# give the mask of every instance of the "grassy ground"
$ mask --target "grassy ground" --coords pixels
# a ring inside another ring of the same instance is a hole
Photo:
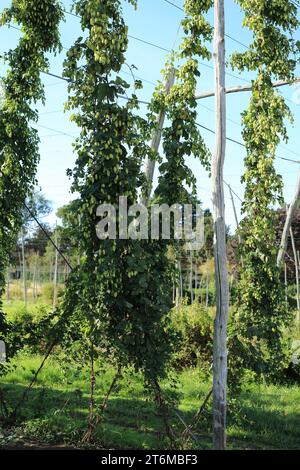
[[[30,393],[28,400],[21,410],[21,415],[18,427],[13,429],[3,429],[0,433],[0,445],[28,441],[40,443],[69,445],[78,443],[86,426],[89,401],[89,377],[87,371],[77,372],[71,368],[64,372],[58,360],[51,359],[40,375],[37,385]],[[228,444],[231,449],[300,449],[300,388],[251,384],[244,388],[239,403],[234,405],[235,413],[229,413],[228,434]],[[138,375],[128,372],[124,376],[118,388],[112,396],[102,424],[98,428],[96,436],[97,446],[107,448],[126,448],[159,449],[167,446],[162,419],[156,407],[149,401],[143,387],[142,379]],[[188,424],[210,388],[210,384],[203,382],[198,372],[194,370],[186,370],[179,375],[179,404],[172,416],[172,424],[176,431],[183,431],[184,427],[181,420]],[[40,357],[22,356],[17,359],[17,367],[2,379],[1,383],[10,407],[14,404],[30,380],[33,372],[40,363]],[[207,410],[194,433],[195,440],[189,443],[187,447],[202,448],[211,448],[211,414],[209,405]],[[96,402],[100,403],[114,375],[113,369],[98,371]],[[164,389],[170,389],[169,383],[164,383]]]

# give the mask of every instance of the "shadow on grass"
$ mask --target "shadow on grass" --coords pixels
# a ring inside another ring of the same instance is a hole
[[[16,435],[17,440],[21,434],[25,440],[35,441],[39,443],[58,444],[79,443],[87,426],[89,399],[87,395],[82,395],[81,390],[65,391],[43,387],[36,387],[30,391],[29,396],[20,409],[16,425],[19,430]],[[164,426],[162,417],[154,404],[141,398],[124,398],[112,395],[102,421],[95,434],[95,440],[98,446],[104,448],[141,449],[164,449],[167,445]],[[6,397],[8,406],[12,409],[25,390],[25,386],[18,384],[6,384],[2,387]],[[103,395],[96,395],[96,404],[102,404]]]
[[[4,434],[10,435],[12,443],[29,442],[39,444],[71,446],[78,445],[87,426],[89,403],[89,397],[78,389],[66,391],[44,387],[37,387],[30,391],[28,398],[21,408],[16,428],[4,429]],[[228,447],[232,449],[300,449],[300,413],[292,407],[291,398],[248,392],[242,395],[242,404],[239,414],[229,416],[228,437]],[[97,448],[132,449],[163,449],[168,447],[162,416],[155,404],[141,397],[123,397],[112,395],[103,420],[95,434],[95,442]],[[211,448],[211,412],[207,410],[195,431],[197,442],[192,442],[190,447],[204,449]],[[10,383],[2,386],[11,410],[26,388],[22,385]],[[171,422],[176,432],[184,430],[183,422],[189,424],[196,410],[196,406],[190,406],[189,410],[181,410],[179,413],[183,423],[174,412]],[[97,405],[102,402],[103,396],[99,394],[95,396]],[[182,401],[186,406],[189,402],[187,397]],[[288,409],[284,406],[288,402]],[[6,444],[5,438],[2,445]]]
[[[235,446],[240,448],[263,449],[278,449],[291,450],[300,449],[300,415],[298,401],[294,403],[291,396],[286,396],[282,397],[279,393],[271,393],[266,394],[253,392],[242,393],[242,406],[239,416],[229,418],[229,440]]]

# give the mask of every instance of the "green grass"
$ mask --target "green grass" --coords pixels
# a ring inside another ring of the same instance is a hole
[[[89,402],[89,374],[87,370],[79,372],[70,367],[66,372],[61,367],[59,360],[51,359],[42,371],[35,388],[30,392],[29,398],[21,409],[21,414],[17,428],[3,430],[2,443],[24,441],[52,444],[78,444],[86,427]],[[228,447],[234,449],[300,449],[300,388],[295,386],[290,387],[258,384],[249,384],[243,391],[234,413],[229,412],[228,429]],[[97,446],[107,448],[160,449],[167,445],[162,418],[155,405],[148,399],[140,375],[127,371],[117,389],[112,395],[102,423],[97,429],[96,438]],[[195,370],[186,370],[179,375],[179,402],[177,413],[188,424],[209,390],[211,385],[203,382],[200,374]],[[8,403],[12,407],[23,392],[42,358],[23,355],[17,361],[16,369],[8,373],[1,381]],[[189,442],[188,447],[205,449],[211,447],[211,404],[194,432],[196,441]],[[98,371],[96,401],[100,404],[115,373],[110,366],[104,370]],[[175,432],[183,431],[184,427],[174,410],[171,421]],[[163,388],[170,391],[169,383],[164,383]]]

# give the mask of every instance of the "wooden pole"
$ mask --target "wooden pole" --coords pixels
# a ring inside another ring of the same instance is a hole
[[[22,255],[23,273],[23,278],[24,296],[24,301],[25,307],[27,304],[27,272],[26,267],[25,250],[24,231],[24,229],[22,229]]]
[[[202,291],[204,282],[203,284],[203,276],[201,276],[199,285],[199,289],[200,303],[202,307],[203,303],[203,293]]]
[[[181,259],[179,262],[180,278],[180,302],[182,301],[183,295],[183,279],[182,270]]]
[[[300,169],[298,175],[294,196],[292,201],[287,211],[287,215],[282,235],[281,240],[280,246],[277,258],[277,265],[279,268],[282,264],[284,257],[284,255],[287,249],[288,239],[293,218],[300,196]]]
[[[226,87],[225,92],[227,94],[232,94],[241,92],[245,92],[252,91],[252,85],[240,85],[242,86],[238,86]],[[298,83],[300,82],[300,77],[296,77],[292,82],[284,81],[277,81],[273,83],[273,87],[276,88]],[[200,100],[206,98],[215,96],[215,91],[213,90],[209,90],[195,95],[195,100]]]
[[[7,288],[6,295],[8,302],[10,299],[10,265],[7,269]]]
[[[52,267],[53,269],[52,262],[52,254],[50,257],[50,261],[49,276],[49,283],[53,282],[52,281]]]
[[[176,285],[176,291],[175,295],[176,303],[176,308],[179,308],[181,301],[181,276],[180,261],[177,261],[176,264],[176,268],[178,272],[178,277]]]
[[[292,244],[294,258],[295,264],[296,285],[297,293],[297,308],[298,312],[297,315],[297,322],[300,323],[300,300],[299,281],[299,269],[298,265],[297,254],[296,250],[294,237],[292,227],[290,227],[290,233]]]
[[[39,288],[41,288],[40,267],[40,256],[38,252],[38,258],[37,271],[37,275],[36,292],[36,296],[38,299],[39,292]]]
[[[198,304],[199,299],[198,282],[198,263],[196,258],[195,267],[195,299],[197,302]]]
[[[227,332],[229,301],[229,289],[227,265],[226,248],[225,207],[224,195],[223,174],[226,146],[226,105],[225,82],[225,21],[224,0],[214,0],[214,16],[215,20],[214,35],[215,88],[216,118],[216,146],[212,161],[212,183],[214,230],[214,243],[216,290],[216,315],[214,325],[213,370],[213,444],[215,449],[222,450],[226,448],[226,418],[227,396]]]
[[[285,290],[285,298],[286,308],[288,308],[288,291],[287,274],[287,265],[288,264],[284,263],[284,274]]]
[[[34,302],[36,298],[36,283],[37,269],[36,258],[35,260],[35,264],[33,266],[32,284],[32,296]],[[35,255],[36,257],[36,254]]]
[[[57,289],[58,271],[58,265],[59,253],[57,249],[55,252],[55,261],[54,278],[53,283],[54,287],[53,300],[53,308],[55,308],[57,301]],[[55,243],[58,248],[58,241],[57,230],[56,233],[56,238]]]
[[[19,276],[17,280],[18,289],[20,298],[21,300],[22,293],[22,289],[21,284],[22,286],[22,266],[21,253],[19,252],[18,251],[19,268]]]
[[[194,297],[193,294],[193,262],[193,254],[191,251],[190,262],[190,290],[191,304],[193,304]]]
[[[151,196],[153,180],[154,176],[155,164],[155,160],[147,156],[145,161],[144,168],[144,174],[148,185],[147,192],[146,196],[142,196],[141,201],[142,204],[147,205]],[[154,153],[158,152],[161,140],[163,127],[164,125],[166,114],[166,110],[161,110],[157,118],[157,125],[150,144],[150,148]],[[175,68],[171,67],[169,75],[166,85],[166,94],[169,94],[172,87],[173,87],[175,80]]]
[[[208,310],[209,302],[209,277],[207,274],[206,281],[206,310]]]

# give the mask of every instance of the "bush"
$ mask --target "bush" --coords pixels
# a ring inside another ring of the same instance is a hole
[[[180,368],[191,366],[198,366],[208,370],[210,367],[212,362],[213,342],[213,313],[211,309],[206,309],[197,302],[195,302],[191,305],[187,305],[183,303],[180,308],[174,308],[172,311],[172,318],[175,328],[179,333],[181,337],[180,346],[179,350],[176,354],[175,359],[175,365]]]
[[[7,290],[6,292],[6,296],[8,294],[10,300],[17,300],[22,299],[23,293],[23,286],[16,282],[11,282],[9,286],[9,289],[7,294]]]
[[[23,301],[3,301],[3,311],[5,312],[7,320],[13,323],[25,323],[29,321],[33,321],[37,322],[48,314],[51,309],[48,305],[40,303],[38,304],[28,304],[26,307]]]
[[[9,334],[5,339],[7,350],[8,363],[15,353],[27,348],[29,350],[34,353],[44,353],[48,344],[52,337],[51,332],[54,325],[57,321],[57,316],[56,312],[52,312],[48,306],[44,305],[29,305],[26,307],[22,302],[18,302],[6,302],[3,309],[6,314],[7,312],[7,322],[9,329]]]
[[[41,298],[42,296],[43,300],[51,304],[52,304],[54,296],[54,285],[51,283],[45,283],[42,287]],[[57,297],[60,298],[62,297],[64,292],[64,288],[62,285],[58,285],[57,288]]]

